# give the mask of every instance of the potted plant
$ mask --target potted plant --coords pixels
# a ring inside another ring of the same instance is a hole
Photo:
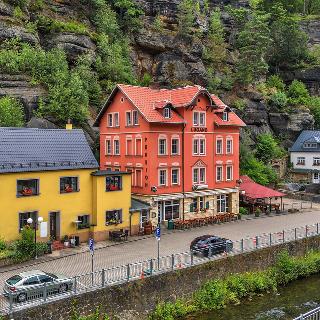
[[[259,208],[258,207],[255,211],[255,217],[259,217],[261,213],[261,209]]]
[[[63,240],[64,238],[63,243],[65,247],[69,247],[70,241],[69,243],[69,238],[66,234],[63,238]]]

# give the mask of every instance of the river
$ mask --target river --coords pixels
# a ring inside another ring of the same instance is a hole
[[[199,314],[190,316],[185,320],[291,320],[301,314],[311,310],[320,305],[320,274],[304,279],[295,281],[285,287],[278,290],[278,293],[268,293],[261,296],[253,296],[251,300],[243,300],[240,305],[229,306],[225,309],[204,314]]]

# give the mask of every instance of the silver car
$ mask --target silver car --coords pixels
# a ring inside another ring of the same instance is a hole
[[[22,272],[22,273],[15,275],[5,281],[4,294],[6,297],[10,297],[11,294],[14,301],[21,303],[26,301],[32,299],[48,296],[59,293],[64,293],[71,289],[74,281],[70,278],[61,275],[57,275],[37,270],[32,271]]]

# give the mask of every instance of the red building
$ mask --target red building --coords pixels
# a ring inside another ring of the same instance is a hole
[[[170,90],[166,89],[156,89],[127,85],[117,85],[106,102],[97,118],[95,125],[100,127],[100,165],[102,170],[127,171],[132,172],[132,191],[135,198],[148,202],[152,208],[149,216],[142,216],[140,220],[151,219],[154,224],[160,221],[178,218],[188,218],[195,215],[210,215],[222,212],[238,212],[239,195],[236,181],[239,177],[239,128],[245,125],[241,119],[216,96],[209,93],[205,88],[198,86],[189,86]]]

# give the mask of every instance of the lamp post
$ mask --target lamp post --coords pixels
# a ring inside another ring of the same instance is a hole
[[[35,255],[35,259],[39,258],[37,256],[37,237],[36,232],[38,224],[41,224],[39,223],[43,222],[43,217],[37,217],[39,218],[35,221],[34,228],[34,239]],[[30,226],[33,222],[33,219],[31,217],[27,219],[27,222]]]

